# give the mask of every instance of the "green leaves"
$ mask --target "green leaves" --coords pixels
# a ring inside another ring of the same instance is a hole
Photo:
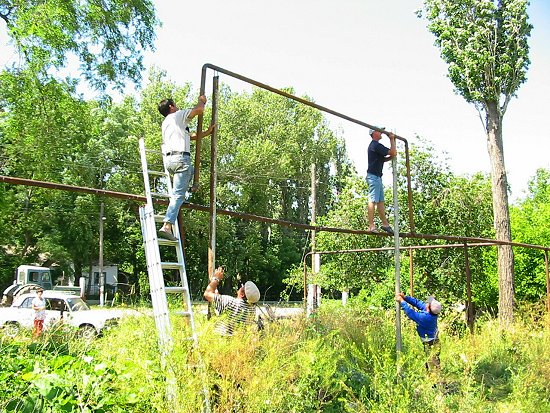
[[[529,194],[518,205],[511,208],[512,228],[514,238],[517,242],[547,246],[550,245],[550,231],[547,224],[550,219],[550,172],[540,168],[529,184]],[[541,299],[545,294],[545,260],[543,251],[519,248],[515,248],[515,264],[517,269],[516,288],[518,297],[533,300]]]
[[[45,76],[49,68],[60,69],[66,65],[71,55],[75,55],[79,62],[82,75],[95,88],[104,90],[110,83],[121,90],[124,86],[124,80],[129,79],[135,82],[140,81],[143,68],[141,52],[153,48],[155,28],[159,25],[152,1],[148,0],[121,1],[117,0],[89,0],[81,2],[75,2],[59,0],[47,1],[26,1],[8,0],[0,3],[0,14],[6,23],[9,35],[30,69],[35,73]]]
[[[487,1],[483,0],[425,0],[424,5],[425,16],[429,22],[428,28],[435,35],[435,43],[440,49],[443,60],[449,64],[448,74],[456,89],[468,102],[486,106],[488,102],[500,102],[501,116],[506,110],[506,106],[519,87],[526,79],[526,72],[530,62],[528,56],[529,49],[527,41],[532,27],[528,22],[526,9],[528,2],[524,0]]]

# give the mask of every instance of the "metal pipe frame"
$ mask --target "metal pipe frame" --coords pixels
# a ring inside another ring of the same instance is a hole
[[[466,241],[462,243],[435,245],[425,245],[399,246],[399,250],[409,250],[410,288],[410,295],[413,295],[414,284],[413,277],[413,257],[412,253],[414,250],[444,248],[463,248],[464,252],[465,269],[466,277],[467,324],[471,333],[474,333],[474,325],[475,317],[473,305],[471,285],[471,274],[468,249],[470,247],[484,247],[501,245],[499,241],[493,240],[494,241],[470,243],[469,245]],[[307,257],[314,254],[323,255],[354,253],[374,252],[395,251],[396,246],[391,247],[377,247],[361,249],[336,250],[326,251],[311,251],[305,254],[303,259],[304,277],[304,289],[306,288],[308,275],[307,270]],[[519,243],[512,243],[512,246],[539,249],[543,250],[545,262],[546,284],[546,309],[550,314],[550,281],[548,252],[550,248]]]
[[[332,115],[367,128],[386,133],[387,132],[375,126],[310,101],[296,96],[258,81],[252,79],[212,64],[207,63],[202,66],[201,78],[200,95],[205,94],[206,76],[208,68],[217,73],[222,73],[226,75],[257,87],[271,92]],[[395,134],[395,138],[405,143],[405,161],[407,173],[408,214],[409,218],[409,228],[412,234],[415,232],[412,198],[412,187],[410,169],[409,145],[407,139]],[[200,153],[201,147],[200,143],[201,139],[197,139],[195,149],[195,171],[193,187],[195,191],[199,187],[200,169]],[[203,119],[203,115],[198,115],[197,131],[202,131]]]
[[[548,255],[550,248],[538,245],[503,241],[479,238],[426,234],[419,234],[401,233],[399,237],[406,238],[452,241],[458,244],[430,245],[400,246],[401,249],[409,250],[448,247],[463,247],[464,243],[468,242],[470,246],[484,246],[507,245],[541,250],[545,255],[545,266],[548,310],[550,313],[550,273]],[[75,186],[50,182],[0,175],[0,182],[16,185],[32,186],[65,191],[90,194],[143,203],[147,203],[146,196],[86,187]],[[296,229],[321,231],[361,235],[380,236],[390,236],[386,234],[374,234],[368,231],[308,225],[243,213],[216,208],[216,213],[236,218],[274,224]],[[326,251],[314,251],[319,254],[344,253],[394,250],[396,247],[382,247],[380,248]],[[181,207],[209,213],[210,207],[194,204],[185,204]],[[167,205],[169,201],[154,199],[157,204]],[[304,267],[306,257],[313,252],[308,252],[304,257]]]
[[[75,186],[50,182],[0,175],[0,182],[18,185],[32,186],[74,192],[85,193],[131,201],[146,202],[146,196],[86,187]],[[380,233],[373,233],[366,230],[362,230],[311,225],[265,217],[252,214],[244,213],[216,208],[216,212],[221,215],[231,216],[231,217],[259,222],[275,224],[295,229],[310,230],[348,234],[361,235],[367,235],[381,237],[387,237],[392,235]],[[462,244],[467,241],[471,246],[477,243],[488,243],[492,245],[508,245],[536,249],[544,251],[550,251],[550,247],[545,246],[475,237],[412,233],[400,232],[399,237],[406,238],[448,241]],[[189,203],[191,204],[182,204],[183,208],[207,212],[211,209],[207,206]],[[154,202],[163,205],[168,205],[169,201],[162,199],[155,199]],[[441,245],[426,245],[417,247],[421,248],[437,248]],[[363,250],[348,250],[354,252],[360,252]],[[399,248],[412,248],[409,246],[402,246]],[[342,250],[337,252],[349,251],[347,250]]]

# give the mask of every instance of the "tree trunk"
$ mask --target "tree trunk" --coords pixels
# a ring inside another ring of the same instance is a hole
[[[502,119],[496,102],[492,102],[487,105],[487,143],[491,166],[494,224],[496,240],[511,241],[511,234],[510,217],[508,205],[508,189],[507,178],[504,160],[502,137]],[[514,257],[512,247],[508,245],[498,246],[499,302],[498,306],[500,323],[504,326],[509,325],[513,320],[514,298]]]

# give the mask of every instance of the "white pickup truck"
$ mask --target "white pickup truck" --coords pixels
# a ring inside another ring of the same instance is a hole
[[[98,309],[91,309],[79,296],[53,290],[46,290],[43,294],[46,304],[46,317],[44,325],[45,330],[58,322],[61,322],[78,328],[84,337],[95,337],[105,329],[117,324],[123,316],[140,314],[132,310]],[[36,297],[36,293],[26,293],[16,297],[11,307],[0,308],[0,327],[5,335],[14,337],[22,328],[33,328],[35,312],[32,308],[32,300]]]

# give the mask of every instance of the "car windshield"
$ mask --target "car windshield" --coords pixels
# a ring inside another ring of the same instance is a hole
[[[71,311],[81,311],[90,310],[89,306],[80,298],[67,298],[67,302],[69,307]]]

